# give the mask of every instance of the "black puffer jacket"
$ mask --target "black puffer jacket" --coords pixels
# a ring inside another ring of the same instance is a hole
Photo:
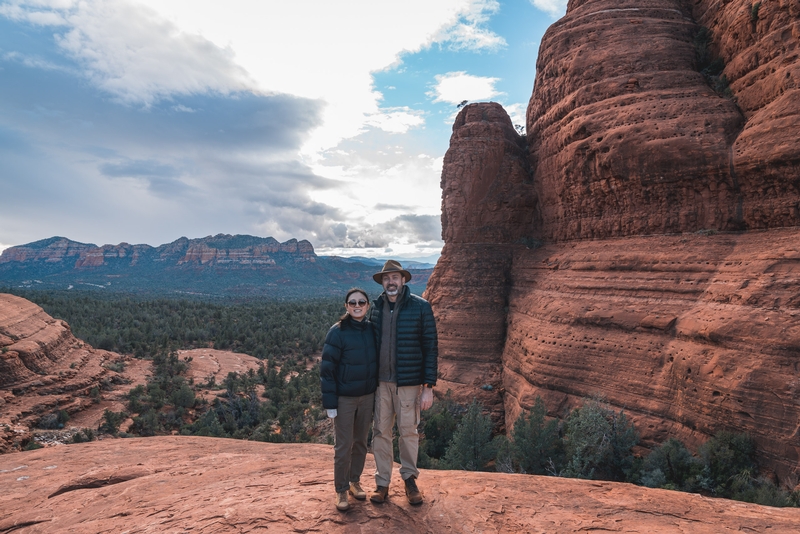
[[[338,409],[338,396],[356,397],[370,394],[376,391],[378,383],[378,356],[376,344],[377,335],[372,323],[366,319],[359,322],[347,319],[340,323],[334,324],[328,332],[323,349],[320,373],[323,407],[327,409]]]
[[[409,286],[403,286],[403,293],[399,303],[399,308],[392,312],[398,314],[396,321],[396,377],[398,386],[411,386],[425,384],[435,385],[437,381],[438,367],[438,339],[435,321],[431,306],[425,299],[411,293]],[[371,309],[370,319],[375,325],[377,332],[381,333],[384,301],[387,297],[384,292],[375,301]],[[379,354],[381,341],[379,336],[378,349]]]

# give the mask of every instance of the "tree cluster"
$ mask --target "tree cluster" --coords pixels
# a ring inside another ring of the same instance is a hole
[[[341,299],[330,299],[285,302],[266,301],[232,304],[222,304],[192,300],[160,299],[149,300],[127,296],[112,299],[90,295],[60,291],[16,291],[17,294],[41,306],[50,316],[66,320],[75,335],[96,348],[128,354],[143,358],[172,347],[183,349],[213,347],[217,349],[246,353],[261,359],[276,358],[281,360],[298,356],[307,357],[320,351],[327,331],[342,309]]]
[[[682,442],[673,438],[658,446],[645,458],[635,457],[633,450],[639,440],[636,430],[623,411],[615,412],[598,399],[589,399],[582,406],[571,411],[562,421],[546,417],[545,403],[538,396],[532,408],[520,415],[508,437],[501,435],[493,436],[491,419],[475,399],[465,410],[460,410],[447,398],[437,401],[428,416],[423,416],[423,438],[421,454],[428,466],[442,469],[487,470],[627,482],[653,487],[694,492],[773,506],[800,506],[800,492],[781,488],[768,478],[759,475],[755,441],[745,434],[722,431],[703,444],[694,455]]]

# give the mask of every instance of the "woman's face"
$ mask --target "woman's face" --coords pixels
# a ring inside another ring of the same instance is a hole
[[[352,318],[357,321],[363,320],[369,308],[369,301],[367,296],[360,292],[354,292],[349,295],[345,304],[347,311]]]

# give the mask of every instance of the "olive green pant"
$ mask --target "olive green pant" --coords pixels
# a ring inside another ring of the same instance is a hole
[[[336,492],[343,492],[348,490],[350,482],[358,482],[363,471],[367,450],[367,441],[369,429],[373,414],[374,394],[357,397],[349,397],[339,396],[338,401],[337,415],[334,419],[335,436],[334,457],[334,481]]]
[[[394,383],[380,381],[376,396],[373,435],[373,452],[376,465],[375,485],[388,487],[391,479],[393,460],[392,432],[396,418],[399,435],[398,440],[401,466],[399,472],[404,481],[412,476],[418,477],[417,460],[419,444],[418,426],[420,421],[420,411],[419,400],[420,386],[409,386],[399,387]]]

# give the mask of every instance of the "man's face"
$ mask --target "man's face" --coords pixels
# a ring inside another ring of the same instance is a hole
[[[402,274],[398,272],[394,272],[390,273],[387,273],[382,276],[382,284],[385,291],[388,296],[393,297],[397,296],[404,285],[404,278]]]

